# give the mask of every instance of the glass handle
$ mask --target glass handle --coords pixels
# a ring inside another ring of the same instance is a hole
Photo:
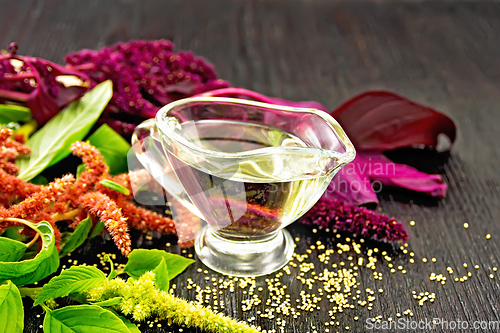
[[[137,158],[143,166],[160,185],[166,190],[168,194],[172,196],[199,218],[204,219],[202,215],[194,205],[190,199],[188,194],[178,179],[167,156],[164,151],[162,146],[160,134],[155,123],[155,119],[148,119],[137,126],[132,136],[132,148]]]

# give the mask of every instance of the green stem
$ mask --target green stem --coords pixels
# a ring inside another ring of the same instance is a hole
[[[38,239],[41,235],[39,231],[31,226],[29,222],[23,219],[9,217],[7,218],[0,218],[0,222],[5,221],[13,222],[22,224],[30,228],[36,232],[36,234],[34,238],[28,243],[26,245],[27,248],[31,247]]]
[[[38,239],[40,236],[38,232],[33,239],[28,243],[26,244],[26,248],[30,248]]]
[[[42,288],[42,287],[35,288],[21,287],[22,288],[18,288],[20,293],[22,297],[28,296],[29,297],[34,301],[35,301],[38,295]]]
[[[45,312],[49,312],[53,311],[49,308],[43,303],[39,304],[44,310]]]
[[[75,209],[65,213],[56,213],[52,215],[52,220],[56,222],[61,221],[67,220],[71,220],[79,214],[82,210],[81,208],[76,208],[78,209]]]

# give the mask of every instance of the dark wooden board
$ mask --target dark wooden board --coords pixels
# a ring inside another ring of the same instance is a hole
[[[399,193],[384,188],[380,210],[404,222],[410,232],[409,249],[415,252],[416,264],[408,264],[408,256],[393,252],[393,264],[406,266],[407,274],[392,274],[386,264],[377,266],[385,278],[376,282],[369,270],[362,270],[359,279],[362,292],[368,287],[384,290],[370,310],[360,307],[335,315],[340,324],[329,332],[343,331],[346,325],[354,332],[366,331],[366,318],[382,315],[386,318],[411,308],[414,320],[430,320],[437,317],[450,321],[500,321],[500,276],[491,269],[499,265],[500,205],[499,147],[500,99],[500,5],[493,1],[370,1],[272,0],[264,1],[206,0],[120,1],[2,0],[0,4],[0,48],[12,41],[19,43],[20,53],[43,57],[61,63],[65,53],[86,48],[97,48],[120,41],[165,38],[173,40],[179,50],[191,50],[213,62],[220,76],[235,85],[255,90],[261,93],[292,100],[317,100],[332,109],[345,99],[366,89],[388,89],[443,111],[455,119],[459,129],[457,144],[449,157],[428,153],[404,152],[399,158],[422,169],[442,173],[449,185],[448,197],[438,202],[415,194]],[[224,313],[240,319],[257,316],[255,323],[268,330],[278,327],[275,320],[260,319],[255,309],[244,312],[241,307],[242,292],[237,288],[235,293],[223,292],[228,304]],[[335,249],[335,241],[327,232],[312,233],[311,228],[296,223],[288,228],[294,236],[300,236],[296,251],[302,253],[319,239]],[[295,320],[288,318],[285,333],[323,331],[327,314],[317,311]],[[203,287],[205,275],[196,272],[204,266],[199,261],[177,280],[176,294],[194,300],[194,293],[184,288],[187,276]],[[41,332],[42,312],[35,308],[27,310],[26,332]],[[435,292],[437,301],[420,306],[412,297],[411,290]],[[294,298],[300,292],[294,274],[283,278]],[[142,325],[144,332],[178,332],[179,327],[165,325],[151,328]],[[446,274],[448,280],[444,286],[429,280],[431,272]],[[463,275],[472,270],[472,277],[463,283],[453,281],[453,277]],[[95,253],[89,243],[79,254],[91,258]],[[421,257],[438,259],[436,263],[422,263]],[[445,269],[449,266],[454,268],[454,276],[448,276]],[[258,278],[258,285],[265,285],[264,278]],[[414,227],[408,226],[411,220],[417,221]],[[174,246],[170,250],[180,253],[180,249]],[[485,238],[487,233],[493,236],[488,242]],[[96,238],[94,246],[104,241]]]

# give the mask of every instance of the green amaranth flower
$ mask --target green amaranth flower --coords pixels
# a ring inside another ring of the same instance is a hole
[[[195,304],[179,298],[164,291],[157,289],[154,282],[155,276],[154,272],[148,272],[136,280],[130,277],[126,282],[120,278],[116,278],[100,286],[90,290],[88,294],[89,301],[102,301],[117,297],[122,297],[122,301],[117,305],[112,308],[126,315],[131,315],[135,321],[143,321],[150,317],[155,317],[161,320],[166,320],[170,323],[200,328],[207,331],[217,333],[221,332],[228,333],[257,333],[260,331],[244,323],[225,316],[220,313],[216,313],[207,308]]]

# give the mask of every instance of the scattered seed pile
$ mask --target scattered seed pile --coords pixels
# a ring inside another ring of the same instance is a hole
[[[203,285],[197,284],[190,278],[178,282],[187,288],[197,303],[211,308],[215,311],[224,312],[239,303],[247,321],[266,333],[287,333],[294,322],[308,321],[308,315],[324,318],[323,327],[312,326],[304,333],[339,332],[353,329],[348,326],[341,326],[340,316],[349,311],[359,313],[362,308],[372,311],[379,297],[383,301],[384,289],[366,285],[366,279],[362,279],[362,275],[371,274],[375,282],[384,280],[383,266],[387,266],[391,274],[405,274],[418,272],[417,260],[429,265],[437,263],[439,259],[422,257],[417,259],[417,255],[409,249],[409,245],[405,243],[398,248],[389,249],[386,244],[381,244],[384,249],[368,245],[363,238],[350,237],[335,230],[323,229],[337,242],[325,244],[319,240],[312,244],[302,253],[294,253],[292,260],[277,273],[259,278],[248,278],[225,276],[198,267],[197,273],[205,275]],[[391,321],[404,316],[414,317],[412,308],[429,305],[435,302],[437,293],[426,290],[408,290],[407,292],[416,303],[409,304],[407,309],[401,312],[378,314],[370,314],[371,321],[384,320]],[[429,281],[445,285],[447,281],[445,274],[451,276],[455,274],[453,268],[447,266],[447,272],[433,272],[428,277]],[[452,281],[463,282],[473,275],[469,270],[462,277],[455,277]],[[354,316],[355,321],[367,319]],[[276,327],[271,329],[261,329],[268,326]],[[302,241],[297,237],[295,240],[297,244]],[[496,272],[497,268],[493,267],[491,272]],[[479,265],[474,265],[475,270],[479,269]],[[415,222],[411,220],[410,225],[414,226]],[[467,268],[467,262],[462,267]],[[462,271],[461,267],[454,269]],[[496,277],[491,273],[490,278]]]
[[[291,261],[283,268],[272,276],[260,278],[248,278],[224,276],[198,268],[197,273],[205,275],[205,285],[197,285],[192,278],[187,278],[185,284],[187,289],[194,293],[194,299],[197,303],[222,312],[231,304],[240,303],[242,311],[253,314],[245,319],[264,333],[287,332],[286,327],[294,321],[305,321],[309,315],[324,316],[324,327],[311,326],[310,331],[304,333],[333,332],[340,330],[350,330],[349,326],[341,327],[337,316],[341,316],[344,311],[362,307],[372,310],[374,302],[384,293],[383,289],[372,287],[361,288],[360,274],[372,274],[375,280],[383,280],[383,274],[377,270],[377,265],[387,264],[393,273],[405,274],[407,270],[400,266],[393,268],[392,260],[387,251],[381,251],[377,248],[366,248],[364,238],[344,237],[334,229],[333,234],[337,241],[334,249],[318,240],[302,253],[294,253]],[[433,303],[435,295],[424,292],[417,295],[418,301],[422,304],[428,300]],[[270,320],[274,321],[276,329],[265,330],[260,327]],[[400,246],[400,252],[414,257],[414,253],[408,251],[408,243]],[[413,312],[409,309],[402,314],[412,316]],[[312,261],[313,256],[319,260],[319,266]],[[296,243],[300,242],[300,238],[295,238]],[[291,284],[289,276],[293,277]],[[241,293],[242,299],[237,298]],[[293,291],[300,290],[298,294]],[[358,316],[353,320],[359,320]]]
[[[414,253],[406,242],[397,248],[391,248],[388,244],[374,243],[352,235],[347,235],[336,230],[318,228],[313,230],[320,240],[326,234],[326,241],[317,240],[305,248],[296,249],[291,261],[278,272],[264,277],[248,278],[225,276],[203,268],[197,268],[196,273],[204,276],[202,285],[188,274],[181,275],[171,287],[170,293],[176,293],[177,289],[187,289],[187,298],[212,310],[232,316],[238,316],[234,309],[239,307],[243,314],[242,319],[259,329],[264,333],[285,333],[290,331],[295,322],[318,322],[317,318],[322,318],[324,325],[318,326],[310,325],[305,333],[354,331],[354,327],[346,326],[342,316],[348,315],[355,321],[366,321],[365,317],[359,314],[368,311],[371,322],[382,320],[392,321],[402,317],[413,318],[416,306],[429,306],[436,301],[437,288],[451,281],[462,284],[474,276],[473,272],[480,273],[480,265],[473,263],[466,263],[454,268],[447,266],[445,272],[439,272],[438,268],[444,259],[428,258]],[[383,299],[388,292],[377,286],[377,281],[383,281],[387,274],[420,274],[421,264],[428,265],[429,274],[421,277],[429,282],[408,289],[404,286],[394,286],[394,289],[402,289],[414,303],[410,302],[406,310],[390,310],[381,314],[372,312],[377,302],[391,302]],[[154,318],[141,325],[149,327],[161,327],[168,332],[165,324]],[[99,264],[93,265],[105,270],[109,264],[103,260],[105,253],[97,254]],[[483,268],[491,279],[496,277],[497,267]],[[181,254],[187,257],[193,258],[193,250],[182,249]],[[69,257],[63,268],[79,263]],[[304,244],[311,239],[303,240],[297,237],[296,244]],[[115,262],[115,268],[119,270],[124,266]],[[166,242],[167,251],[173,245]],[[416,222],[410,221],[409,225],[413,227]],[[434,290],[427,290],[424,286],[429,286]],[[116,254],[110,254],[111,258],[116,258]],[[492,235],[486,235],[487,242]]]

